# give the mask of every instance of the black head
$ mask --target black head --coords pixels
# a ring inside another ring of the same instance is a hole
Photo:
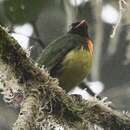
[[[71,26],[71,30],[70,28],[69,33],[77,34],[84,37],[88,37],[88,26],[86,20],[81,20],[83,21],[72,23]]]

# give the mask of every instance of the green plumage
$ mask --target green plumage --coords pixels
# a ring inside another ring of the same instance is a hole
[[[87,45],[87,42],[85,38],[79,35],[75,34],[67,33],[67,34],[57,39],[48,45],[49,46],[45,48],[38,61],[39,64],[41,65],[45,65],[50,72],[53,77],[57,77],[59,80],[61,88],[62,87],[66,90],[68,91],[72,89],[72,88],[80,83],[88,73],[90,69],[92,58],[88,48],[86,47]],[[85,47],[81,45],[86,45],[86,46]]]
[[[44,64],[48,69],[50,71],[55,67],[56,67],[57,64],[61,63],[64,58],[64,57],[69,51],[73,49],[81,47],[80,46],[80,42],[85,42],[85,38],[84,40],[83,37],[79,36],[79,35],[67,33],[67,34],[60,37],[49,44],[43,51],[43,52],[40,57],[38,61],[39,64],[42,65]]]

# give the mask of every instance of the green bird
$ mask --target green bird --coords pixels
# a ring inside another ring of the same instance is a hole
[[[67,33],[53,41],[45,48],[38,61],[39,64],[41,65],[45,65],[45,66],[48,70],[50,73],[50,75],[59,79],[59,85],[64,89],[67,91],[69,91],[76,86],[86,77],[90,70],[92,64],[93,50],[93,43],[91,39],[88,34],[88,26],[86,20],[83,20],[79,22],[72,23],[71,28]]]

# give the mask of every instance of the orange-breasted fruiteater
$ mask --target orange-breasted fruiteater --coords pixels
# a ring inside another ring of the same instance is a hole
[[[38,61],[39,64],[41,65],[45,65],[49,71],[51,75],[51,76],[56,77],[59,79],[59,83],[61,87],[63,87],[66,91],[70,91],[71,89],[77,85],[86,77],[90,70],[92,62],[93,52],[93,43],[91,39],[88,34],[88,26],[86,20],[83,20],[79,22],[72,23],[71,28],[66,34],[53,41],[45,48]]]

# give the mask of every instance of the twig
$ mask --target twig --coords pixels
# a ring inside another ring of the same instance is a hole
[[[113,28],[112,34],[110,36],[112,39],[115,35],[117,30],[119,25],[120,25],[122,19],[123,11],[123,4],[127,5],[127,2],[124,0],[119,0],[118,4],[119,2],[119,17],[116,24]]]
[[[82,81],[79,85],[79,87],[86,90],[86,92],[89,92],[87,93],[94,97],[95,95],[96,97],[96,93],[94,93],[88,85],[83,82]],[[99,99],[100,99],[100,98],[99,97]]]
[[[16,32],[15,33],[13,25],[9,28],[8,33],[11,33],[12,35],[12,33],[16,34],[27,37],[28,38],[38,42],[39,45],[44,49],[45,48],[45,44],[40,38],[39,33],[37,29],[34,25],[33,23],[33,28],[36,35],[36,37],[32,36],[29,36],[22,33]]]

